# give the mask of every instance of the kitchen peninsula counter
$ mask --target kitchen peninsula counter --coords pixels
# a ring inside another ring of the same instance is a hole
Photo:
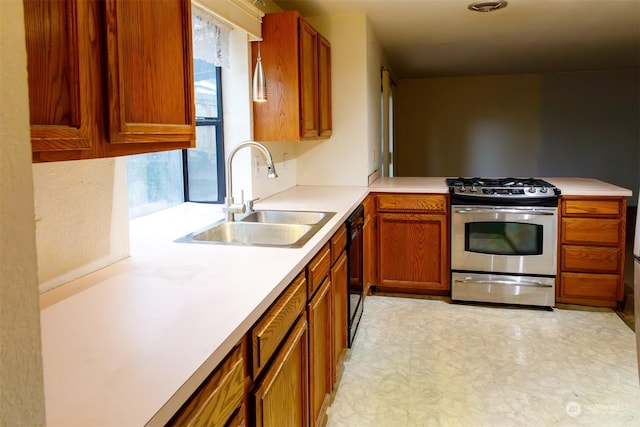
[[[133,221],[131,229],[131,257],[51,291],[41,296],[41,320],[47,425],[64,427],[164,425],[214,369],[341,225],[368,193],[368,187],[295,187],[256,203],[256,209],[331,211],[337,214],[300,249],[284,248],[174,243],[176,239],[224,218],[219,205],[185,204]]]
[[[561,195],[568,196],[598,196],[631,197],[633,192],[625,188],[604,182],[600,180],[589,178],[565,177],[543,177],[542,179],[547,181],[557,187],[561,190]],[[450,192],[445,182],[446,177],[383,177],[373,182],[368,189],[372,192],[422,193],[430,193],[437,194]]]

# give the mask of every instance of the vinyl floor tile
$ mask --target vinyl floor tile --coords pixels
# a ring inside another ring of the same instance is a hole
[[[640,397],[634,333],[613,311],[544,310],[451,304],[445,301],[381,296],[372,296],[365,300],[364,313],[353,348],[348,351],[344,369],[334,401],[328,410],[328,427],[487,426],[495,427],[528,426],[640,426]]]

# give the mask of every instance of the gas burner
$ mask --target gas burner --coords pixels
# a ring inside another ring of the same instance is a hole
[[[466,203],[477,204],[481,203],[495,205],[501,204],[506,205],[529,205],[534,198],[537,204],[557,204],[557,199],[560,194],[559,190],[548,182],[540,179],[507,177],[507,178],[460,177],[446,179],[452,198],[452,203]]]

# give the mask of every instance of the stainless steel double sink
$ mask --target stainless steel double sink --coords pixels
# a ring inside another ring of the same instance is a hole
[[[251,213],[237,221],[221,221],[211,225],[204,229],[189,234],[176,240],[175,242],[219,244],[253,246],[264,246],[297,248],[302,247],[309,240],[334,216],[335,212],[260,210]]]

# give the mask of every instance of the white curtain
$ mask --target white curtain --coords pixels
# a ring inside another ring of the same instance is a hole
[[[202,59],[215,65],[230,69],[229,56],[229,37],[231,29],[228,25],[217,19],[213,16],[193,6],[192,11],[192,28],[194,51],[194,58]]]

